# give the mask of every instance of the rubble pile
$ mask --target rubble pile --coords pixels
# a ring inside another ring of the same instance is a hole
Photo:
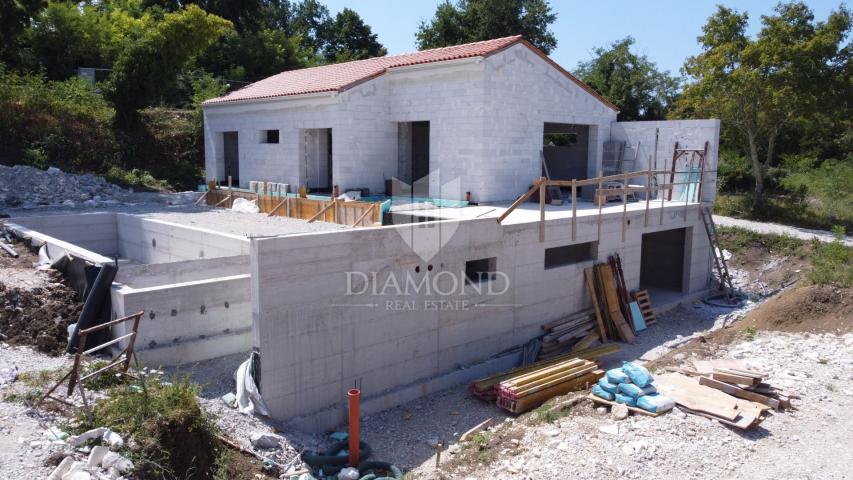
[[[80,205],[85,206],[93,206],[117,204],[127,200],[133,192],[110,183],[101,177],[89,173],[80,175],[67,173],[53,167],[43,170],[28,166],[18,165],[12,167],[0,165],[0,208],[32,208],[48,206],[57,206],[72,207]]]

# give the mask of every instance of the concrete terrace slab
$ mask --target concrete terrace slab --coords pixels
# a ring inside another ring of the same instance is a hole
[[[416,207],[411,210],[393,210],[394,215],[410,215],[420,217],[427,217],[439,220],[467,220],[487,218],[497,218],[510,208],[511,202],[470,206],[461,208],[420,208]],[[539,222],[540,218],[539,204],[535,202],[525,202],[514,210],[501,224],[509,225]],[[546,221],[572,218],[572,207],[568,201],[560,206],[552,205],[545,205],[545,217]],[[588,217],[598,215],[599,209],[594,203],[585,201],[578,201],[576,209],[577,218]],[[601,215],[608,215],[621,214],[623,210],[623,204],[614,202],[602,206]],[[644,211],[646,207],[646,201],[628,202],[626,210],[628,213]],[[667,211],[685,207],[685,201],[663,201],[663,208]],[[649,211],[658,211],[662,204],[661,200],[652,200],[649,204]],[[690,202],[687,206],[694,207],[698,203]]]
[[[219,233],[249,237],[274,236],[341,230],[349,229],[347,226],[318,221],[310,223],[304,220],[277,216],[270,217],[265,214],[256,214],[235,212],[227,209],[209,209],[205,208],[194,211],[158,211],[138,214],[144,218],[178,224],[182,226],[205,229]]]

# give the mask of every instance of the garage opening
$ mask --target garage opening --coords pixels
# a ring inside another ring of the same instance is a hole
[[[224,181],[227,181],[229,176],[232,185],[237,186],[240,184],[239,179],[239,160],[238,137],[238,132],[234,131],[227,132],[223,132],[224,158],[224,171],[225,177]]]
[[[642,238],[640,287],[647,289],[651,292],[653,297],[655,292],[673,292],[682,293],[686,284],[686,278],[685,261],[687,228],[676,229],[644,234]]]

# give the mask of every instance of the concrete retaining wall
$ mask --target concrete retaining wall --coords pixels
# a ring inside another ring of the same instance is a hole
[[[204,360],[239,352],[248,352],[251,347],[251,315],[250,280],[247,274],[134,289],[125,285],[115,285],[112,292],[114,316],[119,317],[145,309],[145,314],[140,324],[136,348],[139,359],[148,366],[173,365]],[[126,324],[112,332],[117,336],[129,332],[130,325]]]
[[[423,384],[537,336],[541,324],[590,306],[581,271],[593,261],[544,270],[544,248],[598,240],[598,260],[618,251],[622,257],[627,287],[638,287],[642,233],[690,226],[687,292],[704,289],[708,278],[708,246],[696,205],[690,207],[685,221],[683,206],[666,206],[661,226],[657,209],[652,208],[648,227],[644,227],[643,212],[630,213],[625,243],[621,241],[622,214],[605,215],[600,239],[595,216],[579,217],[576,242],[570,242],[570,219],[547,222],[545,243],[538,242],[538,222],[500,226],[492,219],[439,222],[253,240],[251,253],[254,345],[260,348],[262,361],[262,392],[276,419],[303,417],[303,426],[320,429],[343,422],[345,391],[358,382],[374,406],[386,408],[408,398],[397,393],[406,385]],[[495,256],[498,274],[481,293],[464,286],[462,275],[467,261]],[[441,248],[431,257],[424,238],[441,239]],[[432,291],[414,287],[426,278]],[[423,259],[408,245],[415,244]],[[409,285],[409,292],[397,291]]]
[[[119,256],[141,263],[162,263],[211,258],[215,258],[248,254],[249,244],[247,238],[228,234],[127,214],[117,214],[118,234],[118,243],[117,248]]]
[[[19,217],[14,219],[15,223],[41,233],[107,257],[111,257],[117,254],[118,243],[117,245],[118,234],[115,213],[102,212],[98,213],[86,213],[70,215],[61,215],[34,217]]]

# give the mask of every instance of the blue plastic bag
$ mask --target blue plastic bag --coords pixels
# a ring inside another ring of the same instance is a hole
[[[654,385],[649,385],[645,387],[640,387],[635,384],[631,383],[626,383],[622,384],[619,384],[617,393],[621,393],[630,396],[635,399],[636,399],[645,395],[651,394],[656,392]]]
[[[654,393],[637,398],[637,407],[653,413],[662,413],[670,410],[675,406],[675,402],[671,399],[658,393]]]
[[[612,401],[616,397],[611,393],[606,391],[599,386],[601,385],[596,384],[591,388],[592,393],[597,396],[606,400]]]
[[[598,385],[604,390],[612,394],[616,394],[618,390],[618,385],[608,382],[606,378],[602,377],[598,382]]]
[[[630,381],[640,387],[645,387],[651,384],[654,380],[652,375],[646,368],[631,362],[623,362],[622,371],[632,380]]]
[[[635,399],[627,395],[617,393],[615,396],[615,402],[625,404],[631,407],[636,407],[637,403],[637,399]]]
[[[626,383],[631,381],[628,375],[620,368],[617,368],[606,371],[606,378],[608,383],[615,384]]]

